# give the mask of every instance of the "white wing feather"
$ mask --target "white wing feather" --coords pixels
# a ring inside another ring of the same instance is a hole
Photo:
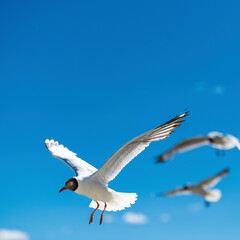
[[[172,119],[166,123],[137,137],[132,140],[120,148],[113,156],[109,158],[99,170],[92,176],[91,175],[92,180],[96,180],[105,184],[114,179],[122,169],[125,166],[135,157],[145,149],[150,143],[154,141],[158,141],[167,138],[173,131],[174,133],[173,129],[179,127],[182,119],[189,114],[187,112],[183,114]]]
[[[91,175],[97,171],[97,169],[91,165],[81,159],[76,156],[77,154],[71,151],[67,148],[62,145],[58,145],[60,144],[56,141],[47,139],[45,140],[45,144],[47,148],[52,154],[55,157],[61,160],[66,163],[69,167],[71,167],[74,172],[75,172],[76,176],[83,178],[87,177]]]

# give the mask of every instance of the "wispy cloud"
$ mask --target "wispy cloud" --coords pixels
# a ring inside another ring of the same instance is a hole
[[[171,218],[170,214],[166,213],[162,213],[160,216],[160,220],[162,223],[166,223],[170,221],[171,219]]]
[[[205,82],[195,82],[193,87],[196,92],[200,93],[205,92],[208,88],[208,84]]]
[[[62,233],[65,235],[70,235],[72,233],[72,229],[68,226],[64,226],[62,229]]]
[[[214,86],[213,90],[214,94],[219,95],[223,94],[225,90],[225,88],[221,85],[216,85],[218,86]]]
[[[0,240],[29,240],[30,238],[28,234],[24,232],[17,230],[1,229],[0,230]]]
[[[205,82],[195,82],[193,86],[193,90],[199,94],[208,94],[221,95],[225,93],[225,86],[222,84],[213,84]]]
[[[199,202],[197,202],[190,204],[188,207],[188,211],[194,213],[194,212],[198,212],[203,209],[203,204]]]
[[[103,217],[104,221],[104,222],[109,223],[110,223],[114,222],[114,218],[113,215],[109,214],[105,214],[104,219]]]
[[[145,224],[148,220],[147,216],[142,213],[141,213],[128,212],[124,214],[123,217],[124,222],[132,224]]]

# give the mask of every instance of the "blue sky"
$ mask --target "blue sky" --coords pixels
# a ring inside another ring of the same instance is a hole
[[[237,240],[239,235],[240,212],[239,199],[240,201],[239,153],[237,149],[227,151],[225,157],[217,157],[213,149],[206,147],[180,155],[174,161],[161,165],[154,164],[155,157],[182,139],[215,130],[240,137],[239,123],[240,113],[238,104],[240,85],[240,73],[239,68],[240,58],[239,1],[104,1],[53,1],[0,1],[0,96],[1,116],[0,120],[1,138],[1,168],[0,229],[19,230],[28,234],[31,240],[74,239],[120,239],[133,237],[170,240],[227,239]],[[58,194],[65,181],[73,175],[72,170],[58,160],[53,158],[45,148],[44,141],[46,137],[58,140],[85,160],[98,168],[122,145],[134,137],[167,121],[174,116],[183,112],[186,108],[190,110],[190,114],[185,122],[166,140],[154,143],[128,165],[109,186],[115,190],[125,192],[136,192],[139,196],[137,203],[126,211],[108,214],[109,223],[98,226],[99,212],[95,217],[95,222],[89,227],[88,222],[92,209],[87,208],[91,200],[68,191]],[[152,198],[151,193],[165,191],[188,182],[197,182],[220,171],[227,166],[231,168],[230,175],[217,185],[224,192],[221,201],[206,209],[202,206],[203,200],[195,196],[172,198]],[[144,224],[131,224],[124,222],[124,217],[127,212],[145,215]]]

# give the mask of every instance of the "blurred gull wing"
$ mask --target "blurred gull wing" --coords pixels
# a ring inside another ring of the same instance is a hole
[[[192,194],[192,192],[183,188],[180,188],[170,191],[162,193],[161,196],[177,196],[184,195],[188,195]]]
[[[159,156],[157,162],[164,162],[168,160],[170,156],[174,158],[176,153],[181,152],[179,153],[183,152],[188,151],[192,149],[206,145],[210,144],[209,139],[207,136],[199,136],[197,137],[189,138],[184,140],[180,142],[172,148],[166,152]]]
[[[185,120],[181,120],[189,114],[187,112],[183,114],[174,118],[162,125],[139,136],[130,141],[126,144],[121,147],[113,156],[109,158],[99,170],[92,176],[91,175],[92,180],[100,181],[105,184],[114,179],[122,169],[124,167],[135,157],[143,151],[151,142],[156,141],[162,140],[170,136],[169,134],[173,133],[173,130],[181,125],[179,124]]]
[[[225,169],[221,172],[211,177],[207,178],[206,179],[202,181],[198,184],[195,186],[198,186],[202,188],[207,189],[214,187],[220,180],[221,182],[221,179],[229,173],[229,169],[227,168]]]
[[[69,167],[71,167],[74,172],[75,172],[76,176],[78,176],[82,178],[87,177],[91,175],[97,171],[97,169],[91,165],[81,159],[76,156],[77,154],[71,151],[67,148],[62,145],[58,145],[60,144],[56,141],[47,139],[45,141],[46,148],[51,152],[53,156],[61,160],[66,163]]]
[[[231,141],[234,146],[238,148],[239,151],[240,149],[240,144],[239,139],[229,134],[227,134],[226,137]]]

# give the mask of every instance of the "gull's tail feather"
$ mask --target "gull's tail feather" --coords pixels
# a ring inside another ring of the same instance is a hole
[[[131,206],[131,204],[134,204],[137,199],[137,194],[135,193],[126,193],[116,192],[112,190],[111,190],[113,196],[111,200],[107,202],[107,206],[106,211],[119,211]],[[88,207],[95,208],[97,207],[96,201],[93,200]],[[104,209],[104,202],[98,200],[99,206],[100,204],[99,209],[102,210]]]
[[[222,195],[221,191],[218,189],[212,189],[214,190],[210,190],[209,189],[208,194],[205,198],[207,201],[211,202],[215,202],[219,201]]]

